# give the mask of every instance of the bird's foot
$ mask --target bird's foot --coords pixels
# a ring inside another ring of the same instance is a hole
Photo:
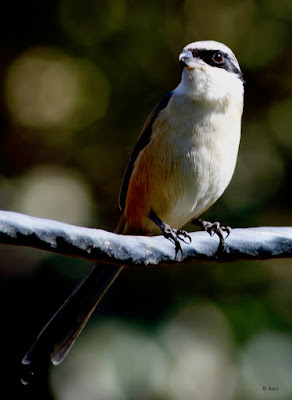
[[[219,222],[214,222],[214,223],[196,218],[196,219],[192,220],[191,222],[196,225],[200,226],[201,228],[207,232],[212,236],[215,234],[219,237],[219,245],[216,253],[218,254],[222,252],[224,249],[226,245],[226,240],[230,234],[231,232],[231,227],[227,226],[228,227],[222,226],[221,226]],[[224,233],[226,233],[225,237],[224,238]]]
[[[176,256],[180,251],[181,255],[183,254],[180,242],[181,241],[185,243],[190,244],[192,240],[189,234],[184,230],[179,229],[179,230],[171,228],[168,224],[167,224],[163,222],[160,225],[160,227],[162,234],[165,238],[169,240],[175,245],[175,248]]]
[[[176,259],[179,252],[180,252],[182,256],[183,254],[180,242],[181,241],[185,243],[190,244],[192,240],[191,239],[190,235],[184,230],[171,228],[168,224],[164,222],[152,211],[150,214],[150,218],[161,230],[163,236],[167,239],[171,241],[175,246],[175,255]]]

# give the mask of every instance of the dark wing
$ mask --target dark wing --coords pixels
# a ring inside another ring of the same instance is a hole
[[[138,140],[135,146],[128,164],[124,177],[120,192],[119,199],[119,205],[121,210],[124,211],[126,199],[129,183],[133,170],[135,162],[137,158],[140,153],[147,145],[150,141],[152,132],[152,127],[155,120],[158,115],[167,105],[172,95],[172,92],[170,92],[158,103],[149,116],[144,125]]]

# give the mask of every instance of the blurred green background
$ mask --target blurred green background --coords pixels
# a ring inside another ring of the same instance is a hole
[[[232,182],[222,198],[205,214],[205,218],[236,227],[271,225],[291,225],[292,121],[291,30],[292,4],[289,0],[205,1],[55,0],[47,1],[5,2],[1,5],[1,58],[0,202],[0,208],[85,226],[113,230],[119,217],[117,201],[120,184],[130,154],[143,123],[156,102],[180,82],[178,55],[187,43],[198,40],[214,39],[226,43],[237,54],[246,82],[242,138],[237,166]],[[49,368],[32,386],[22,387],[19,380],[21,358],[36,335],[88,268],[87,263],[30,249],[0,246],[0,272],[2,368],[2,393],[9,393],[9,398],[73,400],[87,399],[118,400],[140,399],[155,400],[254,400],[267,399],[288,400],[292,398],[292,260],[278,260],[164,267],[151,270],[126,270],[110,290],[68,357],[61,366]]]

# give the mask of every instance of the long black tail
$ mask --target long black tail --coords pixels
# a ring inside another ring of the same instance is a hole
[[[35,341],[22,360],[25,370],[22,379],[22,383],[27,384],[30,382],[36,372],[50,359],[53,364],[57,365],[61,363],[85,325],[97,305],[105,293],[123,268],[112,265],[93,265],[89,272],[80,282],[71,294],[42,330]]]

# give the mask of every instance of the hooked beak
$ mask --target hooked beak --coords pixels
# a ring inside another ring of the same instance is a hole
[[[187,50],[183,50],[179,56],[179,61],[182,67],[185,67],[189,69],[202,69],[204,63],[201,59],[197,58],[194,57],[191,51]]]

